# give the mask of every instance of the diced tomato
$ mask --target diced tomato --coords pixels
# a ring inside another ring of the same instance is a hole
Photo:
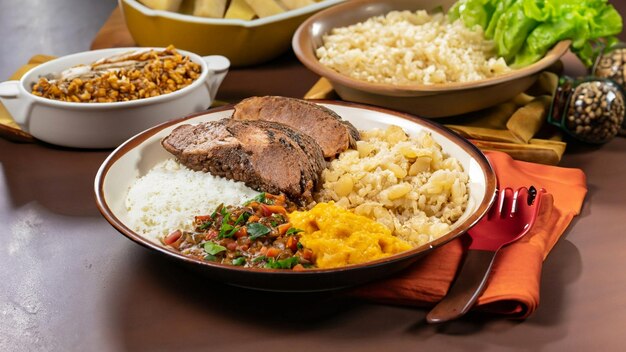
[[[218,237],[218,232],[214,230],[210,230],[205,236],[205,240],[210,240],[214,239]]]
[[[284,194],[276,195],[268,193],[266,193],[266,199],[270,199],[273,200],[274,205],[284,206],[286,203],[286,198]]]
[[[290,249],[294,252],[296,252],[298,248],[297,247],[298,240],[297,237],[293,236],[291,236],[287,238],[286,247]]]
[[[226,245],[226,247],[229,251],[233,251],[236,250],[237,247],[237,243],[234,241],[230,242],[229,241]]]
[[[303,260],[304,259],[308,261],[312,261],[313,257],[313,253],[311,249],[307,248],[305,248],[302,253]]]
[[[276,205],[269,205],[261,204],[261,206],[262,212],[264,216],[270,216],[275,213],[284,214],[282,215],[287,215],[287,213],[284,207]]]
[[[292,270],[297,271],[302,271],[306,270],[304,266],[301,264],[296,264],[292,269]]]
[[[163,241],[166,245],[170,245],[174,244],[177,240],[181,238],[182,234],[183,233],[179,230],[175,230],[166,236]]]
[[[245,227],[241,227],[235,232],[234,237],[238,239],[242,237],[247,236],[247,228]]]
[[[268,249],[265,255],[268,257],[273,257],[271,258],[278,256],[280,253],[280,249],[273,247],[272,247]]]
[[[288,229],[292,227],[291,223],[284,223],[286,224],[282,224],[277,227],[278,231],[281,236],[285,234],[286,233]]]
[[[212,219],[211,216],[212,215],[201,215],[199,216],[195,216],[195,221],[198,223],[205,222]]]

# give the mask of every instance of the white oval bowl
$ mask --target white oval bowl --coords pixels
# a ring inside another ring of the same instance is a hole
[[[84,103],[66,102],[40,97],[31,93],[31,87],[43,76],[53,73],[58,73],[68,68],[81,64],[90,64],[99,59],[131,51],[152,49],[163,50],[165,48],[151,48],[129,47],[88,51],[61,57],[42,64],[31,69],[19,80],[8,81],[0,83],[0,100],[5,106],[13,118],[24,131],[42,141],[61,146],[81,148],[115,148],[132,136],[148,128],[177,117],[207,109],[213,102],[219,86],[227,73],[230,64],[227,58],[217,55],[203,57],[187,51],[178,50],[182,55],[189,56],[191,60],[201,66],[201,74],[192,84],[174,92],[153,97],[123,102],[101,103]]]

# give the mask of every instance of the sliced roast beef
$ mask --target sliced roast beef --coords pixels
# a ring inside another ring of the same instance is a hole
[[[214,175],[244,182],[248,186],[257,190],[273,193],[284,193],[293,200],[309,200],[318,182],[321,172],[325,166],[325,162],[322,151],[318,144],[309,136],[298,132],[285,125],[269,121],[244,121],[229,119],[223,119],[194,125],[183,125],[178,127],[162,140],[163,147],[175,156],[181,163],[194,170],[209,172]]]
[[[247,98],[235,105],[235,111],[232,118],[239,120],[260,120],[273,121],[285,124],[312,137],[321,147],[325,158],[334,159],[338,154],[355,145],[356,140],[359,140],[359,131],[351,124],[343,119],[333,111],[320,105],[300,99],[276,96],[264,96]]]

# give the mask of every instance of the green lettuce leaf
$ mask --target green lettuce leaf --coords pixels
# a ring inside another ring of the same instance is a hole
[[[522,67],[533,63],[542,58],[548,50],[561,40],[572,39],[571,49],[585,65],[591,66],[594,59],[603,47],[610,45],[616,41],[615,35],[621,32],[623,24],[621,16],[607,0],[460,0],[451,7],[449,14],[451,19],[461,19],[469,29],[479,24],[484,30],[485,37],[494,41],[497,55],[502,57],[514,67]]]
[[[483,28],[486,27],[492,15],[495,8],[492,0],[464,0],[458,2],[453,5],[448,14],[452,20],[461,19],[467,28],[473,28],[477,25]]]
[[[502,0],[500,1],[496,1],[497,3],[494,11],[491,17],[485,30],[485,37],[488,39],[492,39],[494,36],[497,24],[500,18],[505,12],[516,0]]]
[[[526,14],[524,10],[524,1],[517,1],[510,6],[502,15],[499,19],[496,28],[493,38],[495,42],[497,55],[504,58],[508,63],[512,60],[521,48],[529,33],[540,23]]]

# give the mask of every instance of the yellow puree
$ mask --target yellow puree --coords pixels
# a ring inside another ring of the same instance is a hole
[[[383,225],[369,218],[351,212],[335,205],[331,203],[320,203],[308,211],[297,211],[289,214],[289,219],[293,226],[303,230],[300,240],[303,245],[313,251],[316,265],[320,268],[330,268],[366,262],[389,256],[413,248],[410,244],[392,235],[390,230]]]

